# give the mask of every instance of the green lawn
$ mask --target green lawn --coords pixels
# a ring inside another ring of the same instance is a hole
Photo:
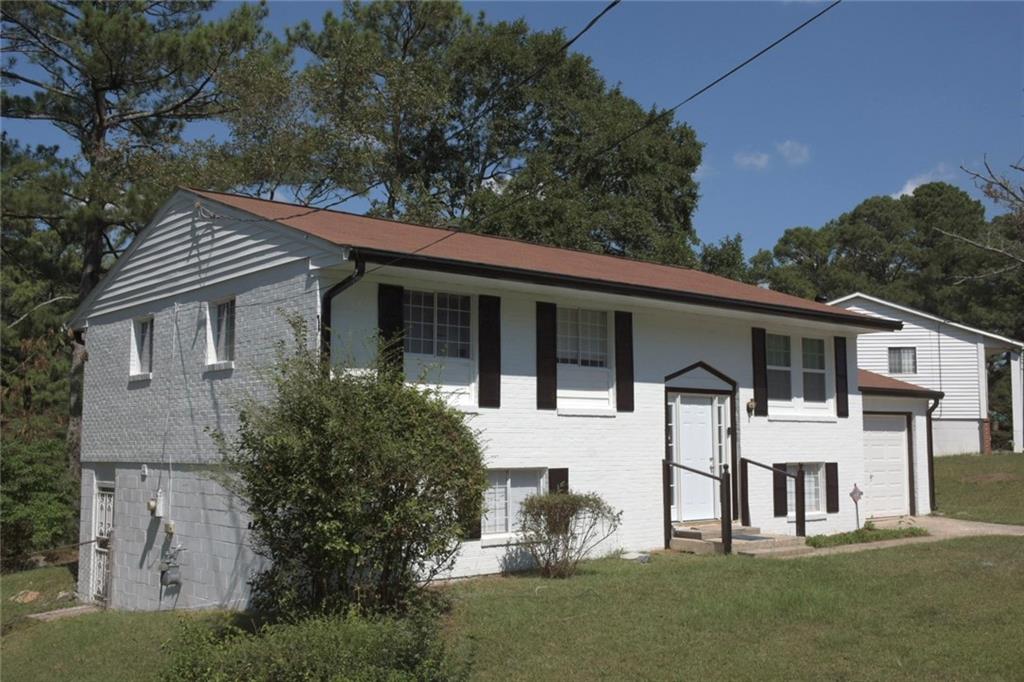
[[[1014,524],[1024,524],[1024,455],[1016,454],[968,455],[935,458],[936,500],[939,514],[967,520]]]
[[[4,632],[24,622],[24,617],[29,614],[43,612],[74,605],[74,600],[56,600],[61,591],[74,593],[76,588],[73,570],[74,565],[43,568],[9,574],[0,575],[0,626]],[[23,591],[33,591],[41,593],[35,601],[25,604],[16,603],[11,599]]]
[[[564,582],[527,576],[482,578],[448,586],[454,603],[444,631],[458,653],[472,657],[476,679],[672,679],[705,677],[716,679],[1020,679],[1020,650],[1014,643],[1024,641],[1024,539],[987,537],[922,544],[863,553],[782,561],[660,553],[647,566],[614,558],[584,563],[578,576]],[[175,637],[180,614],[104,612],[63,621],[23,624],[2,638],[4,680],[153,680],[166,660],[163,646]]]
[[[579,576],[564,582],[529,577],[480,579],[452,588],[457,602],[447,631],[455,645],[475,658],[477,679],[553,679],[561,681],[593,679],[877,679],[1021,679],[1020,643],[1024,640],[1024,540],[996,537],[929,543],[863,553],[785,561],[664,554],[646,566],[615,559],[587,563]]]

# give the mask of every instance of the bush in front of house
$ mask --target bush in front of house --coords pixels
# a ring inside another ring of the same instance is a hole
[[[169,664],[161,677],[168,682],[282,682],[314,680],[347,680],[400,682],[404,680],[433,681],[464,679],[469,668],[451,657],[435,628],[430,622],[414,618],[368,618],[351,615],[340,617],[314,617],[297,622],[266,625],[253,634],[233,626],[211,627],[210,623],[194,618],[184,618],[177,638],[168,643]]]
[[[30,553],[75,542],[77,526],[76,498],[78,490],[68,468],[65,440],[58,437],[31,438],[27,435],[17,434],[12,435],[9,423],[6,427],[0,464],[0,508],[3,514],[0,558],[5,571],[24,568]]]
[[[408,609],[432,579],[451,568],[462,539],[481,517],[487,476],[476,434],[465,422],[464,413],[450,407],[438,392],[406,383],[401,366],[387,361],[392,353],[380,353],[381,360],[371,369],[332,368],[316,349],[311,349],[303,323],[295,321],[295,348],[281,344],[277,363],[266,375],[272,392],[270,401],[246,400],[242,405],[237,435],[215,434],[229,475],[221,480],[246,502],[251,516],[251,541],[255,551],[271,560],[268,568],[253,578],[253,607],[272,618],[347,612],[353,605],[366,612],[399,612]]]
[[[902,526],[895,528],[879,528],[871,521],[866,521],[862,527],[854,531],[825,535],[817,535],[806,538],[806,545],[816,548],[824,548],[844,545],[874,542],[913,537],[921,537],[929,535],[927,530],[919,526]]]
[[[596,493],[556,492],[528,496],[523,502],[519,514],[522,542],[543,577],[568,578],[576,572],[579,562],[601,543],[615,532],[621,523],[622,512],[615,510]]]

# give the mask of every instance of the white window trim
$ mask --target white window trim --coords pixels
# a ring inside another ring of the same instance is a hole
[[[418,383],[419,375],[425,370],[429,373],[430,369],[443,366],[460,366],[468,369],[470,378],[465,395],[458,400],[448,400],[451,406],[471,414],[487,411],[495,411],[499,408],[478,408],[479,367],[478,362],[478,295],[459,291],[455,289],[444,290],[434,289],[428,286],[411,285],[403,288],[412,291],[434,294],[435,300],[434,347],[436,352],[436,294],[444,294],[470,297],[470,358],[440,356],[433,354],[411,353],[403,350],[403,366],[407,382],[411,384]],[[403,329],[405,324],[403,303]]]
[[[542,494],[548,487],[548,468],[536,467],[489,467],[487,472],[496,471],[505,471],[505,477],[506,531],[491,533],[485,532],[483,521],[487,511],[481,518],[481,546],[491,546],[513,544],[521,538],[521,532],[510,530],[514,522],[514,518],[511,513],[511,486],[512,472],[538,472],[538,484],[535,494]]]
[[[238,332],[238,308],[237,297],[229,296],[205,303],[205,320],[207,348],[205,371],[217,371],[233,369],[235,365],[234,359],[221,361],[217,356],[214,329],[216,310],[218,306],[231,300],[235,300],[235,312],[234,347],[237,352]]]
[[[767,330],[768,334],[790,337],[791,389],[792,397],[789,401],[769,399],[769,421],[773,417],[778,421],[832,421],[835,416],[835,384],[833,338],[824,335],[804,334],[775,330]],[[804,338],[824,340],[825,366],[825,402],[811,402],[803,400],[803,361],[802,342]],[[766,364],[766,368],[784,369],[783,367],[771,366]]]
[[[571,417],[617,417],[616,402],[616,378],[615,363],[616,355],[614,326],[615,322],[614,310],[603,307],[590,305],[580,305],[576,303],[562,303],[556,301],[556,400],[571,400],[570,389],[565,389],[562,382],[557,381],[557,375],[562,372],[572,373],[595,374],[599,373],[607,377],[608,397],[607,403],[590,407],[559,407],[556,411],[556,416]],[[572,309],[606,313],[607,359],[606,366],[602,367],[583,366],[557,362],[557,314],[559,309]]]
[[[153,333],[155,329],[154,316],[150,315],[133,319],[131,323],[130,340],[129,377],[129,382],[152,380],[152,368],[154,356],[154,344]],[[149,371],[143,372],[141,368],[142,364],[137,341],[139,326],[144,323],[150,323],[149,350]]]

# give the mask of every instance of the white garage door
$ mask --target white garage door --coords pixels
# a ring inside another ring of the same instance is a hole
[[[909,506],[907,464],[907,419],[901,415],[864,415],[865,469],[866,481],[863,501],[866,517],[883,517],[907,514]]]

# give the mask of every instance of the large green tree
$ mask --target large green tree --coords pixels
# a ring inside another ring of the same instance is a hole
[[[490,23],[482,16],[473,18],[455,3],[346,2],[339,16],[328,12],[320,32],[305,24],[289,33],[293,43],[313,54],[301,77],[321,147],[311,161],[303,191],[322,196],[326,186],[336,201],[371,186],[372,213],[561,245],[680,263],[693,263],[692,215],[698,196],[693,174],[700,161],[701,147],[692,128],[646,110],[605,82],[584,55],[565,53],[563,31],[534,32],[523,21]],[[617,145],[628,133],[643,130]]]
[[[261,28],[265,7],[250,5],[237,6],[221,21],[204,20],[212,2],[8,2],[0,4],[3,32],[3,116],[49,122],[72,140],[66,149],[35,153],[35,162],[50,165],[44,174],[61,173],[61,187],[48,197],[40,197],[34,187],[13,176],[5,183],[4,230],[25,230],[28,225],[49,233],[59,221],[61,235],[47,239],[64,241],[75,256],[76,283],[73,304],[87,295],[176,183],[197,178],[196,157],[180,162],[185,124],[223,115],[234,106],[230,92],[220,85],[231,74],[244,73],[245,62],[269,43]],[[85,346],[75,341],[71,361],[72,386],[68,435],[71,467],[77,471],[80,416],[80,382]],[[15,265],[30,270],[41,263],[19,258]],[[11,203],[33,208],[13,214],[8,210]],[[9,329],[4,334],[5,346],[15,341]],[[33,309],[29,316],[38,318],[44,306]]]

